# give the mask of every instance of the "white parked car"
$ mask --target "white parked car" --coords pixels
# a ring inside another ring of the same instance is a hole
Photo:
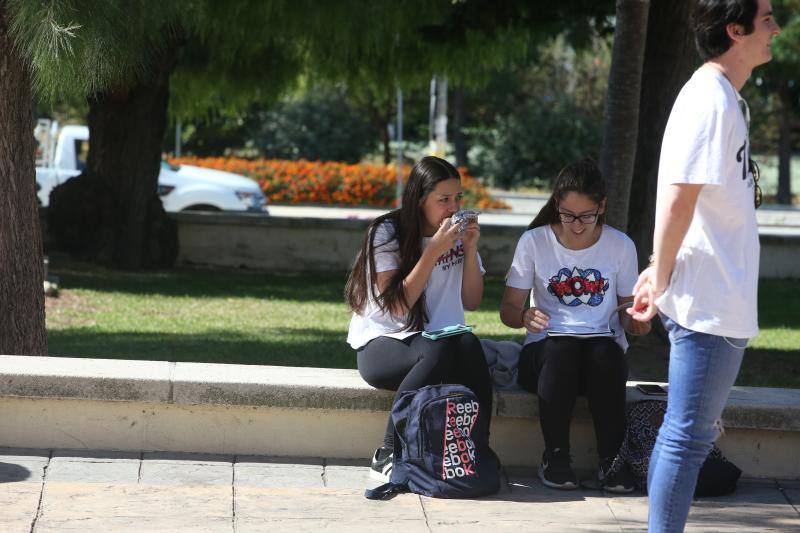
[[[167,212],[200,210],[211,211],[245,211],[266,213],[266,200],[258,184],[250,178],[227,172],[187,165],[174,166],[162,162],[158,180],[158,193]],[[54,187],[81,173],[85,165],[89,139],[89,128],[83,125],[67,125],[59,129],[58,124],[42,118],[38,123],[35,132],[39,146],[37,151],[36,176],[38,187],[38,196],[42,206],[48,206],[50,193]]]

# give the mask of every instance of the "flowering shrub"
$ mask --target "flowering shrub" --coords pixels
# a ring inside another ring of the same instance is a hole
[[[231,157],[184,157],[169,159],[170,163],[192,165],[226,171],[247,176],[257,181],[270,203],[317,203],[347,205],[364,205],[380,207],[394,206],[396,182],[395,165],[348,164],[336,162],[295,161],[259,158],[251,160]],[[506,203],[492,199],[485,187],[462,167],[461,172],[464,195],[464,205],[481,209],[509,209]],[[402,172],[406,177],[412,168],[405,166]]]

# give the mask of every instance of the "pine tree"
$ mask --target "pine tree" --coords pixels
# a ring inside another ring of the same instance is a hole
[[[23,354],[34,355],[47,355],[47,346],[44,318],[43,257],[35,187],[35,143],[32,133],[33,122],[31,84],[29,66],[14,45],[9,32],[10,21],[8,1],[0,0],[0,102],[0,154],[13,154],[13,157],[0,157],[0,262],[0,350],[0,354],[11,355]]]

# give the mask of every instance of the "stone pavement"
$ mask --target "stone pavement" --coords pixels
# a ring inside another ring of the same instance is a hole
[[[532,470],[506,470],[506,483],[498,496],[473,500],[436,500],[403,493],[390,501],[376,502],[363,499],[363,488],[377,484],[368,477],[367,460],[356,463],[321,459],[276,458],[245,456],[214,456],[194,454],[42,450],[0,448],[0,532],[89,532],[204,531],[237,532],[334,530],[339,531],[470,531],[566,531],[642,531],[646,529],[647,502],[643,495],[615,496],[595,491],[560,492],[543,487]],[[735,495],[700,500],[693,506],[687,531],[800,531],[800,481],[744,480]]]

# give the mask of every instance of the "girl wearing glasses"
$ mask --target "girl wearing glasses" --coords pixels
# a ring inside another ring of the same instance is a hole
[[[579,485],[571,466],[569,432],[573,407],[578,393],[587,396],[594,423],[600,460],[598,478],[608,491],[629,492],[635,488],[631,475],[622,465],[614,465],[613,460],[624,438],[627,365],[624,353],[628,345],[622,330],[641,335],[649,331],[650,323],[631,320],[618,306],[632,302],[633,288],[639,274],[634,243],[622,232],[603,224],[606,201],[605,185],[596,163],[588,158],[563,168],[559,174],[551,197],[519,240],[508,276],[500,311],[501,320],[509,327],[527,329],[527,335],[518,366],[518,383],[525,389],[538,395],[540,423],[545,443],[545,449],[538,476],[546,486],[562,489],[574,489]],[[530,295],[530,307],[525,305]]]

